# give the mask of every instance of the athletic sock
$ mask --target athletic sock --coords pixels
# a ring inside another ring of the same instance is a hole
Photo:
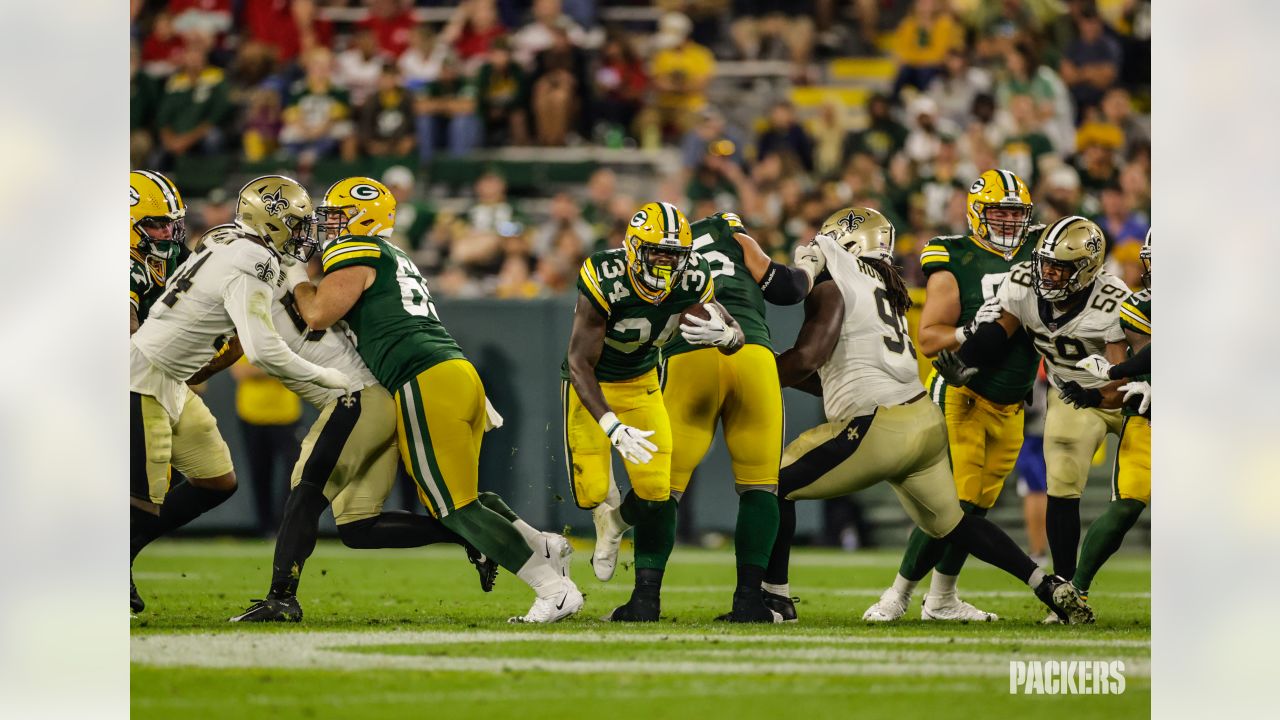
[[[197,487],[184,480],[174,487],[167,493],[156,522],[146,522],[145,526],[136,530],[131,529],[131,553],[134,558],[148,544],[164,534],[184,525],[204,513],[219,505],[231,496],[236,489],[220,490]]]
[[[967,514],[962,516],[960,523],[942,539],[948,542],[960,544],[968,553],[987,563],[1006,571],[1026,583],[1038,569],[1034,561],[1029,558],[1009,536],[988,520],[981,517]]]
[[[780,497],[777,499],[779,514],[778,527],[774,543],[765,573],[765,579],[770,585],[783,586],[788,585],[789,561],[791,548],[795,533],[796,519],[795,501],[787,500]]]
[[[289,494],[275,545],[272,578],[269,597],[288,597],[296,595],[303,566],[314,550],[317,540],[319,518],[328,502],[320,488],[310,483],[303,482],[294,487]]]
[[[932,574],[929,595],[942,596],[955,595],[958,577],[954,575],[947,575],[935,569]]]
[[[619,507],[619,516],[627,526],[635,526],[649,518],[661,512],[666,500],[645,500],[638,497],[633,490],[629,490]]]
[[[1087,593],[1094,577],[1103,564],[1119,549],[1126,534],[1136,523],[1146,506],[1141,501],[1130,499],[1119,499],[1110,503],[1107,509],[1098,519],[1093,522],[1085,535],[1081,549],[1079,564],[1071,579],[1076,588],[1083,593]]]
[[[660,571],[664,569],[673,550],[675,542],[678,507],[678,500],[671,498],[661,504],[657,512],[635,524],[634,535],[634,552],[636,569],[652,569]]]
[[[930,537],[917,526],[911,533],[899,569],[899,575],[914,582],[921,581],[929,571],[936,566],[948,546],[944,541]]]
[[[911,580],[899,574],[895,576],[892,587],[900,596],[907,597],[914,592],[914,590],[918,584],[919,580]]]
[[[482,553],[492,559],[505,569],[518,575],[533,554],[532,550],[510,521],[478,502],[473,502],[451,512],[442,519],[444,525],[458,534]]]
[[[771,552],[777,535],[780,522],[779,502],[773,493],[765,490],[747,490],[739,496],[738,511],[735,530],[735,554],[739,567],[746,565],[757,566],[762,570],[769,564]]]
[[[958,576],[968,556],[967,552],[953,544],[947,544],[943,549],[941,558],[935,565],[935,578],[939,572],[947,576]],[[963,512],[981,517],[986,517],[987,509],[979,507],[971,503],[961,501],[960,505]]]
[[[478,496],[478,501],[491,510],[509,520],[529,545],[532,549],[540,540],[542,533],[524,521],[495,493],[481,492]]]
[[[439,543],[465,544],[465,540],[458,534],[433,517],[402,511],[385,511],[376,516],[338,525],[338,532],[345,546],[356,549],[393,548],[414,548]]]
[[[777,595],[790,598],[790,592],[789,583],[775,584],[767,582],[762,582],[761,584],[762,590]]]
[[[1077,551],[1080,539],[1080,499],[1049,496],[1047,500],[1046,515],[1046,533],[1051,553],[1054,573],[1064,578],[1071,578],[1075,574],[1077,559]]]

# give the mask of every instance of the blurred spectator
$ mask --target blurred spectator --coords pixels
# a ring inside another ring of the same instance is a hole
[[[469,67],[474,63],[482,62],[495,41],[507,35],[507,28],[500,22],[495,0],[462,0],[441,33],[442,40],[452,45],[459,58]]]
[[[690,171],[700,163],[705,155],[710,144],[725,140],[732,144],[732,151],[728,156],[739,165],[745,164],[742,152],[744,145],[741,135],[736,129],[727,125],[724,115],[716,108],[708,106],[698,113],[698,122],[683,135],[680,146],[682,162],[685,169]],[[722,150],[730,146],[721,145]]]
[[[173,17],[173,27],[178,33],[203,35],[211,38],[220,37],[231,29],[233,19],[232,0],[169,0],[168,9]]]
[[[416,181],[412,171],[405,166],[397,165],[387,168],[380,179],[392,193],[396,200],[396,216],[395,229],[390,241],[411,255],[421,248],[426,234],[435,223],[437,214],[434,205],[420,198],[416,189]]]
[[[153,124],[162,94],[161,83],[141,70],[141,55],[136,43],[131,47],[130,58],[130,157],[131,167],[142,167],[151,164],[149,157],[155,145]]]
[[[400,78],[395,65],[388,63],[381,70],[375,92],[356,111],[356,121],[363,152],[371,157],[404,156],[412,153],[415,142],[415,133],[410,94],[401,87]]]
[[[804,128],[796,122],[794,106],[788,101],[781,101],[774,104],[770,110],[767,129],[757,138],[757,157],[762,158],[777,153],[788,153],[795,157],[806,171],[813,171],[813,142]]]
[[[598,66],[594,74],[593,95],[597,108],[596,121],[604,125],[601,133],[606,145],[616,147],[621,146],[621,135],[639,135],[631,128],[643,106],[649,82],[643,63],[627,35],[615,34],[608,38],[601,50]]]
[[[826,102],[821,108],[818,115],[810,122],[809,128],[813,143],[813,169],[819,177],[829,177],[838,173],[844,157],[844,143],[848,131],[841,108],[833,102]]]
[[[495,233],[507,236],[519,234],[522,230],[523,221],[507,198],[507,184],[502,175],[494,171],[486,171],[474,183],[475,202],[467,210],[466,221],[469,228],[486,233]]]
[[[221,148],[222,140],[221,126],[231,110],[229,91],[222,70],[208,65],[206,48],[202,44],[193,42],[183,49],[183,66],[167,80],[157,111],[157,124],[161,146],[168,157],[180,156],[193,151],[216,152]]]
[[[547,295],[559,295],[569,291],[572,287],[577,274],[578,266],[570,263],[560,256],[554,255],[543,256],[538,262],[537,269],[537,279]]]
[[[1111,249],[1127,243],[1142,243],[1150,226],[1139,216],[1134,211],[1127,197],[1119,185],[1108,185],[1102,189],[1101,196],[1102,215],[1095,220],[1104,231]]]
[[[314,48],[328,45],[332,35],[332,24],[317,18],[314,0],[255,0],[243,3],[244,22],[248,37],[247,44],[259,44],[269,48],[276,61],[286,63]]]
[[[691,125],[697,112],[707,104],[706,91],[715,72],[715,60],[710,50],[689,39],[691,24],[687,17],[678,13],[667,13],[661,17],[654,43],[659,49],[652,59],[651,77],[657,93],[655,103],[643,121],[642,145],[647,148],[655,147],[663,137],[677,137]]]
[[[1030,95],[1015,95],[1010,100],[1010,110],[1012,127],[1000,150],[999,157],[999,166],[1011,171],[1029,183],[1032,188],[1039,187],[1040,175],[1045,156],[1053,154],[1053,146],[1041,129],[1042,124],[1036,112],[1035,102]]]
[[[269,537],[278,527],[282,503],[275,500],[288,492],[290,472],[299,452],[300,438],[301,400],[279,381],[242,358],[229,369],[236,384],[236,410],[239,419],[249,465],[248,475],[252,489],[259,533]]]
[[[583,259],[593,249],[595,238],[595,233],[591,225],[583,219],[577,201],[568,192],[559,192],[550,200],[549,219],[536,229],[533,236],[533,252],[540,255],[553,251],[564,235],[571,234],[576,240],[577,246],[574,252]]]
[[[937,155],[942,139],[942,133],[939,127],[937,104],[929,97],[921,94],[912,102],[909,110],[912,121],[912,127],[903,146],[903,150],[911,160],[919,165],[929,166]]]
[[[446,147],[451,155],[458,156],[466,154],[478,145],[480,138],[480,123],[476,114],[475,85],[462,76],[458,60],[446,55],[436,80],[427,84],[414,101],[415,122],[419,157],[423,165],[429,164],[439,148]]]
[[[947,53],[953,49],[963,49],[963,34],[959,25],[944,8],[940,8],[938,0],[916,0],[912,11],[899,24],[893,34],[891,42],[893,53],[900,65],[893,89],[894,98],[898,96],[903,87],[910,86],[923,90],[936,77],[942,73]]]
[[[869,99],[867,110],[870,124],[863,130],[851,132],[845,144],[845,158],[856,152],[869,152],[880,165],[886,165],[890,157],[904,146],[909,132],[904,126],[892,118],[890,101],[887,96],[876,94]]]
[[[346,90],[353,105],[361,105],[379,88],[385,60],[373,31],[367,27],[360,27],[355,33],[351,47],[337,55],[333,82]]]
[[[1108,246],[1109,254],[1104,265],[1107,271],[1124,281],[1131,290],[1138,290],[1143,288],[1141,279],[1144,271],[1139,255],[1141,247],[1141,243],[1124,243],[1117,246],[1112,246],[1108,237]]]
[[[1123,151],[1127,153],[1137,143],[1149,141],[1150,130],[1148,121],[1141,118],[1133,112],[1131,95],[1128,90],[1118,87],[1113,87],[1106,92],[1101,103],[1101,117],[1104,122],[1118,129],[1123,139]]]
[[[730,32],[735,45],[744,59],[788,59],[801,68],[808,63],[812,52],[814,37],[814,2],[786,2],[782,0],[734,0]]]
[[[184,38],[174,29],[172,16],[165,12],[160,12],[154,17],[151,30],[143,41],[141,48],[141,57],[145,70],[153,76],[164,76],[176,71],[183,63]]]
[[[573,45],[566,30],[557,27],[552,32],[552,43],[536,55],[531,82],[531,109],[535,143],[544,146],[564,146],[570,133],[577,125],[584,107],[586,60],[581,50]]]
[[[585,30],[571,18],[562,12],[561,0],[534,0],[532,4],[532,21],[513,34],[512,45],[515,56],[519,62],[527,67],[531,67],[535,57],[555,44],[558,32],[563,32],[567,37],[570,44],[579,47],[586,45],[588,38]]]
[[[977,3],[973,10],[965,14],[965,19],[977,32],[973,54],[976,62],[983,63],[1003,56],[1015,46],[1033,40],[1041,25],[1041,17],[1037,16],[1036,6],[1048,6],[1056,0],[988,0]]]
[[[1060,75],[1068,86],[1076,103],[1077,117],[1082,117],[1084,109],[1098,105],[1105,91],[1115,82],[1120,70],[1121,50],[1118,42],[1107,34],[1101,19],[1094,8],[1085,7],[1076,23],[1077,37],[1067,46],[1060,65]]]
[[[347,94],[332,83],[333,58],[327,49],[317,48],[307,54],[305,60],[305,76],[292,86],[284,114],[284,125],[280,134],[280,140],[290,154],[296,158],[304,174],[310,171],[316,161],[339,150],[344,160],[355,159],[357,144],[351,119],[352,113]]]
[[[1048,173],[1043,187],[1043,191],[1033,197],[1040,218],[1036,222],[1049,223],[1066,216],[1082,214],[1081,202],[1082,196],[1079,173],[1071,165],[1061,165]]]
[[[199,205],[199,220],[201,232],[218,225],[234,222],[236,211],[236,201],[227,191],[220,187],[216,187],[210,191]]]
[[[1096,138],[1086,137],[1079,140],[1080,150],[1077,156],[1077,168],[1080,172],[1081,184],[1086,196],[1084,209],[1091,214],[1099,210],[1098,202],[1102,188],[1118,183],[1119,173],[1113,146]]]
[[[505,258],[496,279],[495,296],[502,299],[530,299],[538,296],[541,289],[530,270],[530,259],[524,256],[513,254]]]
[[[368,0],[369,16],[360,23],[360,27],[370,29],[375,36],[377,45],[382,51],[391,57],[396,58],[408,48],[415,24],[409,9],[411,3],[404,0]]]
[[[525,108],[528,101],[528,83],[523,69],[514,62],[508,40],[499,37],[494,43],[478,73],[476,91],[478,114],[483,124],[484,146],[497,147],[512,145],[524,145],[528,143],[528,129]]]
[[[996,89],[996,98],[999,105],[1007,108],[1011,98],[1016,95],[1031,95],[1037,114],[1044,123],[1041,128],[1059,153],[1069,153],[1075,150],[1074,128],[1076,120],[1074,106],[1070,93],[1060,77],[1050,67],[1039,62],[1035,53],[1029,45],[1019,44],[1005,53],[1003,71]]]
[[[250,162],[260,162],[274,155],[278,147],[278,141],[283,125],[283,114],[279,93],[267,87],[258,87],[249,92],[244,114],[244,119],[241,139],[244,159]]]
[[[965,54],[957,50],[948,53],[942,73],[934,78],[927,87],[927,94],[937,103],[941,118],[959,127],[966,125],[971,113],[974,99],[980,92],[989,92],[992,87],[992,78],[986,70],[970,66]]]
[[[424,88],[426,84],[435,81],[439,75],[443,60],[449,51],[449,44],[440,39],[426,26],[416,27],[411,37],[409,47],[397,60],[398,68],[402,76],[406,89],[416,92]]]
[[[605,166],[593,172],[587,181],[585,203],[582,209],[582,219],[592,227],[592,243],[599,241],[607,235],[611,224],[610,205],[617,192],[617,174]]]

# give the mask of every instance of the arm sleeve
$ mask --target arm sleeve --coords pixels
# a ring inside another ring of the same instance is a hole
[[[970,367],[982,367],[998,361],[1003,358],[1008,336],[1000,324],[993,322],[979,325],[973,336],[966,341],[959,349],[958,354],[963,363]]]
[[[249,361],[275,377],[310,382],[319,376],[321,368],[294,353],[275,329],[270,316],[272,293],[270,285],[242,272],[227,282],[223,292],[224,304],[233,322],[245,356]]]
[[[811,282],[808,274],[802,270],[772,261],[759,283],[764,299],[774,305],[791,305],[796,304],[804,300],[810,290]]]
[[[1110,371],[1110,377],[1114,380],[1125,379],[1151,374],[1151,346],[1148,342],[1140,351],[1130,358],[1113,366]]]

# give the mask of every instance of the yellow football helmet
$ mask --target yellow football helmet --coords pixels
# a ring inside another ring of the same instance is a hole
[[[1037,243],[1033,257],[1033,286],[1037,295],[1046,301],[1057,302],[1089,289],[1102,267],[1106,245],[1104,234],[1100,227],[1089,219],[1078,216],[1067,216],[1053,223],[1044,230]],[[1055,269],[1056,279],[1047,278],[1044,271],[1050,268]]]
[[[334,183],[326,192],[317,212],[319,218],[322,243],[344,235],[377,236],[390,235],[394,227],[397,202],[393,194],[383,183],[368,177],[350,177]]]
[[[1152,252],[1151,248],[1152,234],[1150,228],[1146,235],[1140,251],[1139,258],[1143,266],[1144,270],[1142,277],[1142,282],[1145,288],[1151,288],[1151,270]]]
[[[292,257],[304,262],[308,261],[317,247],[313,205],[307,190],[295,180],[281,175],[267,175],[255,179],[244,186],[239,192],[235,224],[243,231],[264,240],[282,255]]]
[[[1009,257],[1021,246],[1025,239],[1031,220],[1034,206],[1026,183],[1012,172],[1001,169],[992,169],[984,172],[969,188],[966,210],[969,228],[975,238]],[[993,208],[1008,208],[1018,211],[1018,218],[1012,221],[993,222],[986,214]]]
[[[186,237],[185,219],[186,207],[177,188],[167,177],[156,171],[131,171],[130,176],[130,211],[131,227],[130,242],[131,248],[168,258],[170,254],[178,252]]]
[[[876,210],[864,207],[846,207],[829,216],[820,228],[819,233],[830,236],[834,241],[855,256],[891,261],[896,238],[896,230],[890,221],[882,214]]]
[[[650,202],[641,207],[632,217],[623,243],[632,284],[643,299],[651,303],[659,303],[669,294],[686,268],[693,251],[691,227],[684,214],[669,202]]]

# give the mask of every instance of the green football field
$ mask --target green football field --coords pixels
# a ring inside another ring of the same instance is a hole
[[[624,566],[610,584],[596,582],[587,563],[589,545],[574,554],[574,578],[588,598],[583,613],[550,627],[510,626],[505,618],[527,611],[533,593],[504,570],[493,593],[483,595],[461,550],[449,545],[417,550],[355,551],[323,541],[307,566],[300,594],[306,618],[300,625],[242,626],[225,622],[266,591],[273,546],[265,541],[171,541],[151,545],[135,563],[135,578],[148,608],[132,621],[132,718],[558,718],[751,718],[919,717],[964,718],[1134,718],[1150,713],[1150,568],[1146,554],[1120,554],[1097,577],[1090,600],[1100,618],[1094,626],[1039,626],[1046,612],[1022,584],[971,559],[960,582],[961,596],[1002,617],[993,624],[943,624],[919,621],[919,590],[907,620],[890,626],[864,624],[859,616],[895,575],[898,551],[797,550],[792,563],[791,592],[800,597],[798,625],[728,627],[712,619],[727,609],[734,579],[733,552],[677,548],[666,576],[662,623],[641,626],[608,624],[598,618],[627,599],[633,574]],[[1119,695],[1011,695],[1010,661],[1122,660],[1125,690]]]

